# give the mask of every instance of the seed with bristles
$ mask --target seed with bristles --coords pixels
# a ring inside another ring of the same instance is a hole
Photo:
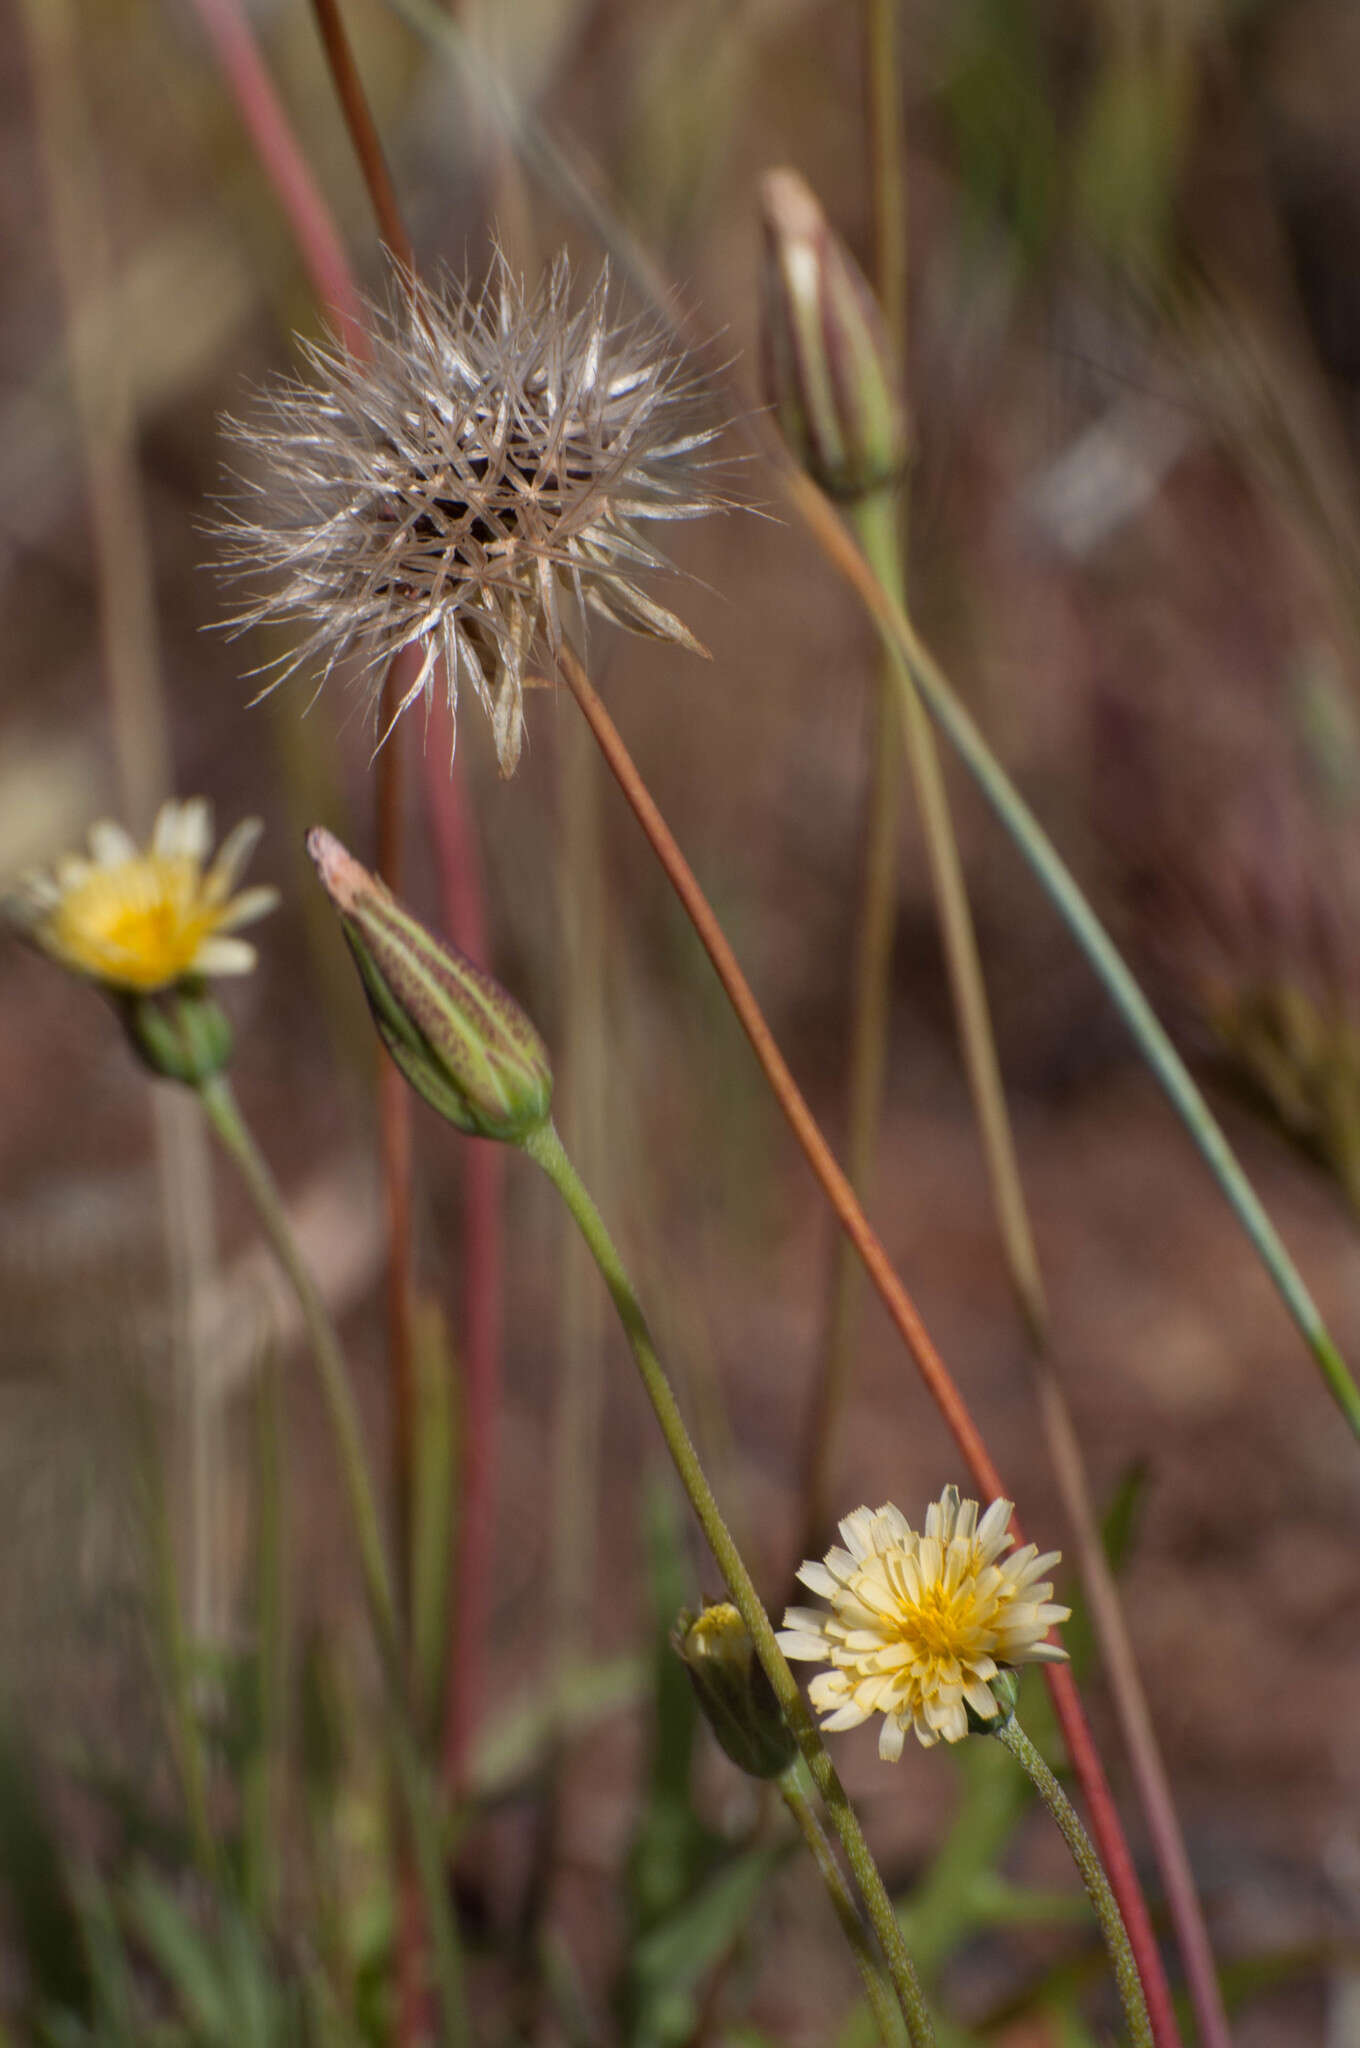
[[[399,709],[432,694],[441,665],[451,711],[466,681],[488,714],[502,774],[512,774],[522,746],[525,673],[534,644],[561,645],[563,598],[631,629],[704,653],[681,619],[650,596],[639,579],[667,564],[643,529],[652,522],[696,518],[726,502],[712,484],[709,446],[720,430],[704,406],[698,379],[644,322],[615,323],[608,309],[608,270],[574,311],[568,261],[561,255],[532,296],[500,256],[480,296],[443,275],[432,284],[398,275],[387,303],[368,306],[368,350],[362,361],[336,344],[306,346],[308,380],[282,380],[266,393],[257,418],[227,426],[243,449],[246,497],[225,527],[228,574],[248,580],[251,595],[232,626],[284,621],[304,630],[269,687],[300,667],[356,661],[377,708],[387,667],[404,647],[419,645],[422,657]]]

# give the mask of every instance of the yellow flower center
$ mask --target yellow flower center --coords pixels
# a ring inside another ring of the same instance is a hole
[[[951,1662],[978,1651],[983,1625],[977,1602],[970,1592],[952,1595],[937,1587],[930,1587],[912,1611],[903,1616],[900,1626],[901,1639],[920,1657]]]
[[[92,977],[137,990],[151,990],[165,986],[191,971],[202,943],[220,919],[221,907],[202,900],[200,864],[192,857],[148,854],[106,869],[97,869],[63,894],[52,915],[50,934],[53,946],[70,965]]]

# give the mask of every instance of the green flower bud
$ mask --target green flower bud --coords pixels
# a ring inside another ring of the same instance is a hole
[[[122,994],[113,999],[130,1043],[139,1060],[156,1076],[190,1086],[199,1086],[224,1070],[230,1058],[233,1042],[231,1028],[224,1011],[199,985],[187,981],[170,989],[149,994]]]
[[[736,1607],[728,1602],[706,1606],[697,1618],[686,1612],[679,1615],[671,1643],[685,1664],[703,1713],[725,1753],[744,1773],[763,1780],[779,1777],[794,1761],[797,1746],[764,1671],[755,1656],[753,1642]]]
[[[808,184],[791,169],[768,172],[760,186],[764,253],[762,272],[761,351],[766,395],[792,454],[822,488],[839,500],[856,499],[894,482],[905,470],[909,440],[906,414],[879,306],[863,273],[829,225]]]
[[[355,861],[331,834],[317,827],[308,834],[307,847],[323,885],[338,912],[380,1035],[406,1079],[443,1117],[468,1134],[516,1142],[546,1121],[553,1088],[547,1049],[523,1012],[499,985],[457,951],[433,937],[394,897],[384,884]]]

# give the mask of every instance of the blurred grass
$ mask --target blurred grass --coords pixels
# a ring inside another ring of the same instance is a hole
[[[1236,802],[1293,769],[1295,682],[1319,655],[1354,708],[1356,329],[1343,279],[1355,270],[1359,167],[1347,81],[1355,75],[1355,11],[1323,0],[1116,17],[1036,4],[907,9],[913,138],[913,392],[919,441],[914,578],[924,619],[985,705],[1011,765],[1153,962],[1162,961],[1139,916],[1150,874],[1173,893],[1189,870],[1167,786],[1187,777],[1197,847],[1217,873],[1231,865],[1214,828]],[[109,1506],[121,1355],[165,1359],[139,1120],[101,1006],[52,987],[38,963],[6,953],[0,1398],[7,1523],[0,1597],[15,1800],[50,1781],[63,1787],[45,1842],[31,1809],[6,1866],[32,1881],[8,1936],[45,1998],[110,2038],[384,2038],[392,1909],[371,1670],[355,1644],[354,1589],[343,1561],[315,1414],[281,1359],[281,1479],[295,1676],[282,1691],[252,1666],[237,1734],[277,1713],[269,1773],[214,1747],[224,1834],[279,1820],[278,1872],[251,1882],[249,1916],[203,1911],[161,1828],[175,1818],[135,1629],[129,1625],[126,1526]],[[1357,1689],[1344,1625],[1357,1533],[1347,1470],[1273,1313],[1154,1132],[1138,1080],[960,791],[965,852],[1057,1308],[1091,1377],[1074,1391],[1078,1419],[1104,1479],[1134,1453],[1151,1458],[1147,1531],[1128,1583],[1136,1632],[1218,1924],[1248,1976],[1261,1898],[1297,1936],[1311,1988],[1253,1993],[1242,2041],[1321,2039],[1318,1990],[1351,1907],[1323,1871],[1345,1849],[1339,1730]],[[111,224],[112,280],[94,330],[132,369],[180,786],[264,812],[274,877],[316,795],[297,798],[285,754],[335,746],[325,810],[362,797],[369,742],[342,690],[297,722],[306,692],[246,711],[252,656],[201,629],[221,616],[200,529],[220,481],[213,414],[289,356],[288,331],[316,322],[267,194],[189,22],[134,1],[82,13],[86,81]],[[801,541],[769,521],[684,537],[698,629],[716,655],[712,671],[632,646],[610,650],[605,686],[682,839],[713,887],[802,1075],[833,1114],[842,1055],[867,633]],[[752,1095],[706,975],[607,801],[603,829],[611,1019],[607,1118],[637,1245],[665,1245],[658,1272],[684,1276],[661,1313],[692,1357],[710,1339],[734,1486],[757,1555],[781,1561],[794,1523],[788,1480],[817,1329],[827,1228]],[[749,389],[753,233],[749,181],[768,162],[792,159],[863,252],[868,228],[861,165],[847,142],[856,51],[844,15],[823,5],[545,6],[520,39],[482,9],[458,18],[512,69],[525,106],[676,271]],[[49,255],[31,184],[30,106],[16,51],[6,127],[8,290],[0,313],[0,535],[4,575],[0,864],[6,872],[77,838],[109,806],[90,565]],[[950,1052],[918,848],[907,838],[880,1213],[1032,1502],[1046,1481]],[[522,1867],[521,1824],[545,1728],[535,1695],[550,1574],[541,1477],[549,1465],[553,1226],[532,1189],[514,1184],[505,1479],[474,1863],[462,1876],[483,1933],[488,2008],[503,1997],[496,1961]],[[646,1803],[632,1760],[654,1696],[641,1675],[646,1573],[635,1536],[646,1424],[611,1377],[603,1438],[595,1658],[582,1655],[566,1686],[581,1745],[568,1774],[562,1888],[553,1922],[597,2040],[629,1923],[621,1868]],[[237,1006],[241,1080],[291,1189],[326,1175],[351,1200],[337,1131],[363,1123],[337,1083],[340,999],[317,981],[299,881]],[[355,8],[356,41],[428,255],[484,248],[491,183],[448,75],[391,12]],[[532,703],[530,760],[501,790],[471,720],[463,738],[492,879],[496,967],[552,1027],[554,780],[563,711]],[[823,2038],[852,1995],[805,1877],[783,1874],[741,1982],[769,2039]],[[844,1498],[897,1497],[907,1508],[948,1476],[932,1423],[897,1394],[888,1338],[871,1319]],[[1353,1231],[1323,1184],[1235,1111],[1233,1128],[1329,1310],[1354,1336]],[[375,274],[363,202],[301,8],[258,20],[315,163],[362,267]],[[250,1403],[232,1406],[232,1460],[219,1528],[232,1641],[273,1631],[253,1605],[257,1493]],[[928,1763],[884,1779],[846,1745],[875,1833],[914,1884],[945,1825]],[[1288,898],[1267,951],[1354,861],[1353,816],[1303,856],[1308,886]],[[665,2008],[679,1959],[701,1955],[693,1927],[632,1949],[636,2005]],[[1033,515],[1037,485],[1062,457],[1078,460],[1078,545],[1057,547]],[[455,1220],[454,1162],[438,1133],[421,1132],[426,1241]],[[131,1759],[151,1811],[111,1820],[71,1760],[98,1780]],[[1137,496],[1125,488],[1146,442],[1137,422],[1175,416],[1168,454]],[[725,1796],[702,1755],[697,1795],[717,1855],[732,1857]],[[365,1307],[346,1323],[379,1429],[375,1330]],[[1268,802],[1244,826],[1269,886],[1281,843]],[[1152,719],[1151,794],[1133,790],[1129,729]],[[1354,1003],[1348,918],[1330,938],[1337,1002]],[[559,191],[534,191],[534,219],[586,241]],[[1166,969],[1191,1049],[1203,1049],[1191,986]],[[988,1944],[980,1962],[992,1984],[1030,1951]],[[1242,1703],[1210,1754],[1205,1730],[1225,1697]],[[160,1844],[150,1877],[124,1845],[146,1830]],[[1021,1831],[1025,1875],[1043,1883],[1043,1852]],[[1111,484],[1084,437],[1107,426]],[[1212,1655],[1186,1657],[1210,1609]],[[1315,740],[1324,778],[1346,748]],[[1277,1714],[1273,1673],[1287,1667],[1288,1707]]]

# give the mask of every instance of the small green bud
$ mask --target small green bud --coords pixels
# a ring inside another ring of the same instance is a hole
[[[548,1119],[553,1077],[544,1043],[517,1004],[494,980],[422,927],[378,878],[369,873],[323,828],[314,828],[306,843],[323,885],[338,912],[380,1035],[405,1078],[439,1113],[465,1133],[516,1143]]]
[[[767,174],[760,185],[764,252],[762,272],[761,353],[766,396],[792,454],[822,488],[838,499],[853,500],[897,481],[906,466],[909,438],[905,409],[878,302],[857,263],[830,227],[809,185],[794,171],[780,168]]]
[[[686,1666],[702,1710],[724,1752],[741,1770],[758,1779],[779,1777],[794,1761],[797,1746],[765,1673],[756,1658],[751,1638],[736,1607],[729,1602],[706,1606],[698,1617],[682,1611],[672,1635],[672,1644]]]
[[[118,993],[113,999],[131,1046],[141,1062],[156,1076],[190,1086],[199,1086],[225,1069],[233,1047],[232,1031],[225,1013],[200,985],[191,981],[149,994]]]
[[[998,1711],[991,1717],[983,1718],[965,1701],[969,1732],[975,1734],[996,1735],[1013,1719],[1019,1697],[1020,1681],[1018,1674],[1010,1669],[1000,1669],[988,1682],[988,1688],[996,1702]]]

